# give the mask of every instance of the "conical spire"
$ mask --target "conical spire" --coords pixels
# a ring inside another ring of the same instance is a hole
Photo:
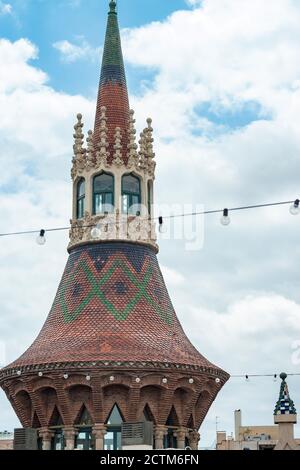
[[[116,6],[116,1],[112,0],[109,4],[110,10],[108,14],[108,18],[105,42],[102,63],[95,122],[94,137],[94,141],[95,149],[98,149],[101,138],[101,125],[102,107],[106,107],[106,111],[108,131],[108,137],[110,160],[113,160],[116,128],[120,128],[122,136],[122,154],[125,162],[127,158],[127,144],[128,124],[130,116],[129,111],[129,103],[125,72],[121,43]]]
[[[290,396],[287,383],[286,381],[287,375],[286,373],[282,373],[281,372],[280,377],[282,380],[280,390],[279,398],[276,404],[274,412],[274,415],[296,415],[297,413],[295,408],[294,403],[291,399]]]

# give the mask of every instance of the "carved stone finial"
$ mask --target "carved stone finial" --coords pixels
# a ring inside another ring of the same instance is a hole
[[[75,132],[73,136],[74,138],[74,143],[73,147],[74,155],[72,162],[73,163],[71,173],[73,180],[80,171],[84,170],[86,162],[85,153],[86,155],[86,150],[83,145],[84,145],[84,138],[83,129],[84,125],[82,122],[82,115],[78,113],[77,118],[77,122],[74,127]]]
[[[97,166],[99,167],[103,165],[106,166],[108,165],[107,160],[108,162],[109,153],[107,150],[109,146],[108,140],[107,139],[107,135],[108,131],[107,124],[106,107],[102,105],[101,109],[100,124],[100,141],[98,144],[99,151],[98,151],[96,156]]]
[[[128,159],[128,164],[126,165],[130,168],[133,168],[138,166],[138,156],[137,149],[138,147],[136,143],[136,133],[135,124],[136,120],[134,118],[134,111],[130,110],[129,126],[128,133],[128,147],[127,145],[128,151],[127,155]]]
[[[74,148],[73,146],[74,151],[74,155],[77,156],[78,154],[82,154],[86,152],[85,151],[83,147],[83,141],[84,137],[83,130],[84,125],[82,122],[82,115],[78,113],[77,118],[77,122],[74,127],[75,132],[73,136],[74,136]]]
[[[94,165],[94,142],[93,131],[91,130],[88,131],[87,144],[87,166],[88,168],[92,168]]]
[[[115,136],[115,141],[114,150],[115,150],[113,162],[115,165],[119,166],[123,165],[124,162],[123,162],[121,150],[122,150],[122,145],[121,140],[122,142],[122,136],[120,127],[117,127],[115,133],[114,138]]]
[[[140,145],[139,156],[139,168],[142,170],[146,170],[147,166],[146,146],[146,136],[144,131],[140,134],[139,147]]]
[[[156,164],[154,161],[155,155],[153,147],[153,143],[154,141],[153,136],[152,119],[148,117],[147,122],[147,127],[144,131],[145,135],[146,146],[147,166],[148,172],[151,177],[154,178]]]

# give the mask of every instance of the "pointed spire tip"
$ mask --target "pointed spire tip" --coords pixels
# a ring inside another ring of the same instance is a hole
[[[117,3],[116,0],[111,0],[109,4],[110,10],[110,12],[115,12],[116,10]]]

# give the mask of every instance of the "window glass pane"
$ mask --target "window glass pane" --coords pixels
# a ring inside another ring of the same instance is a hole
[[[139,204],[139,196],[133,195],[132,198],[132,204],[130,205],[134,205],[138,206]],[[137,209],[138,211],[138,208]]]
[[[105,196],[105,204],[110,205],[114,204],[113,203],[113,200],[112,193],[106,193]]]
[[[77,191],[77,197],[79,198],[85,195],[85,181],[86,180],[82,179],[78,182]]]
[[[139,178],[135,177],[132,175],[127,175],[123,177],[122,184],[122,189],[124,193],[139,194],[140,194],[140,182]]]
[[[108,420],[107,424],[112,425],[118,425],[122,424],[123,420],[119,411],[118,407],[115,405],[112,411]]]
[[[104,450],[114,450],[114,436],[113,432],[107,432],[106,436],[105,434]]]
[[[151,215],[152,199],[153,198],[152,193],[152,185],[150,181],[148,183],[148,209],[149,215]]]
[[[113,207],[113,194],[111,193],[106,193],[102,196],[104,197],[103,212],[107,212],[109,213],[113,212],[114,208]]]
[[[116,449],[114,450],[121,450],[121,432],[117,432],[116,439]]]
[[[103,203],[104,195],[102,194],[95,194],[94,201],[94,208],[95,214],[99,214],[104,212],[103,209]]]
[[[77,218],[82,218],[84,217],[85,207],[85,199],[84,197],[80,199],[79,198],[77,205]]]
[[[113,193],[114,189],[114,179],[112,175],[104,174],[102,174],[94,178],[94,192],[97,193],[105,192],[109,192]]]
[[[123,213],[127,213],[129,208],[129,196],[127,195],[123,195],[122,200],[122,209]]]

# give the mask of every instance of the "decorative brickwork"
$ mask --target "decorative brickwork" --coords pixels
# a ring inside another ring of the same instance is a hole
[[[10,367],[14,368],[28,365],[63,362],[113,360],[146,362],[150,361],[177,363],[217,369],[200,355],[185,335],[173,309],[154,251],[143,245],[120,243],[100,243],[76,248],[71,253],[52,308],[44,327],[36,340],[26,353]]]
[[[114,137],[116,128],[119,127],[122,135],[122,142],[121,146],[124,162],[127,163],[128,125],[130,116],[129,111],[129,103],[124,64],[117,15],[115,7],[111,6],[108,16],[108,21],[103,56],[96,114],[94,134],[96,142],[100,141],[101,129],[101,109],[103,105],[107,108],[108,126],[109,156],[108,161],[111,163],[113,159],[114,149]]]

